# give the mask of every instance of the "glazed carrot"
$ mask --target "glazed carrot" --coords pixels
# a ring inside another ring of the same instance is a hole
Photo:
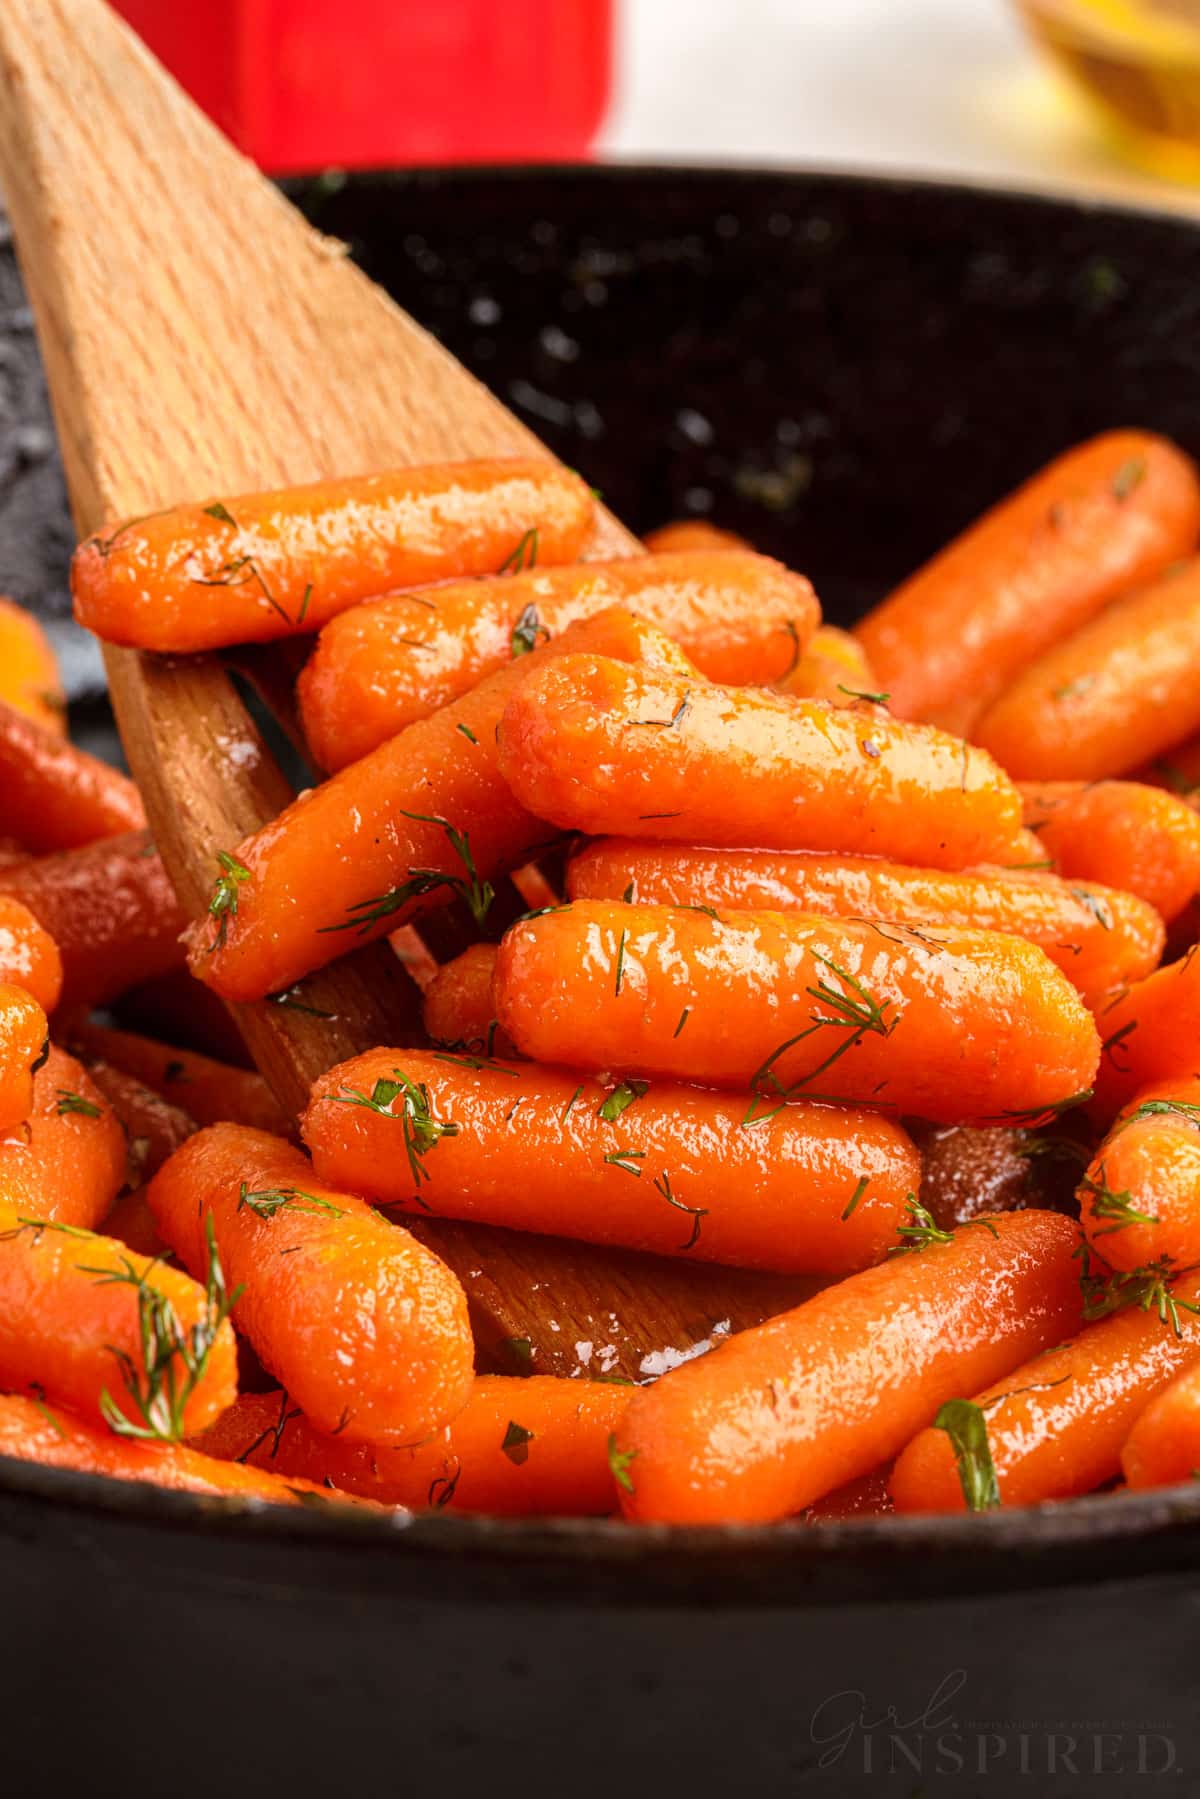
[[[673,668],[691,666],[667,638],[630,614],[614,609],[568,628],[560,638],[489,677],[476,688],[299,799],[221,862],[210,911],[189,933],[192,972],[226,998],[250,999],[286,988],[304,974],[459,894],[481,915],[490,899],[487,884],[502,868],[521,862],[551,835],[542,819],[524,810],[510,793],[497,767],[496,730],[509,697],[543,662],[578,646],[600,647],[616,656],[655,658]]]
[[[183,506],[105,529],[82,542],[72,561],[71,582],[77,619],[107,641],[155,650],[197,651],[245,641],[264,641],[318,629],[340,610],[390,589],[544,563],[571,561],[582,548],[594,511],[589,489],[577,475],[549,461],[513,458],[410,468]]]
[[[32,1100],[27,1117],[0,1137],[0,1202],[38,1219],[91,1229],[101,1224],[128,1175],[127,1140],[119,1116],[86,1070],[76,1059],[51,1045],[46,1060],[34,1076]]]
[[[104,1061],[154,1091],[201,1126],[227,1121],[286,1136],[294,1127],[276,1100],[258,1072],[234,1067],[199,1054],[126,1031],[119,1031],[83,1022],[72,1030],[72,1043],[84,1057]]]
[[[862,1518],[884,1516],[894,1511],[888,1484],[891,1468],[883,1467],[833,1490],[815,1501],[803,1514],[804,1522],[815,1525],[845,1522]]]
[[[637,1520],[685,1523],[764,1522],[792,1514],[892,1457],[954,1393],[1001,1376],[1027,1356],[1060,1339],[1079,1317],[1080,1297],[1074,1257],[1078,1229],[1059,1214],[1029,1211],[965,1226],[952,1237],[855,1275],[819,1293],[798,1308],[747,1330],[635,1393],[614,1435],[612,1461],[625,1515]]]
[[[1095,1121],[1107,1124],[1122,1107],[1136,1100],[1142,1089],[1157,1083],[1184,1078],[1200,1068],[1196,1045],[1200,1042],[1200,956],[1193,951],[1118,992],[1095,1013],[1103,1048],[1089,1112]]]
[[[58,1223],[33,1220],[19,1207],[0,1201],[0,1387],[21,1388],[36,1384],[49,1397],[119,1430],[175,1439],[210,1424],[236,1398],[236,1350],[218,1263],[205,1261],[205,1286],[176,1269],[137,1255],[117,1241]]]
[[[1177,1270],[1200,1265],[1200,1075],[1147,1087],[1125,1108],[1098,1149],[1079,1188],[1081,1219],[1092,1250],[1114,1270],[1129,1272],[1157,1263]]]
[[[629,1386],[531,1375],[527,1377],[486,1376],[475,1378],[462,1411],[423,1444],[399,1448],[358,1445],[318,1432],[286,1393],[245,1395],[194,1444],[208,1454],[357,1495],[389,1505],[496,1515],[599,1515],[614,1510],[614,1488],[608,1461],[608,1442],[629,1400]]]
[[[64,1009],[103,1004],[142,979],[179,965],[183,956],[178,938],[185,922],[168,877],[147,833],[136,832],[68,851],[0,867],[0,894],[22,902],[57,944],[62,960]]]
[[[813,634],[793,670],[778,681],[779,689],[795,696],[819,700],[830,705],[844,707],[851,705],[864,694],[877,695],[881,690],[863,647],[853,635],[834,626],[822,624]]]
[[[492,980],[497,957],[494,944],[475,944],[439,969],[424,995],[423,1022],[427,1034],[435,1044],[503,1058],[514,1058],[516,1050],[498,1026],[492,994]]]
[[[46,1012],[53,1012],[61,994],[63,974],[61,957],[56,943],[25,905],[9,895],[0,894],[0,983],[24,987]]]
[[[1137,1417],[1121,1450],[1121,1468],[1129,1488],[1141,1489],[1194,1481],[1200,1465],[1200,1365],[1194,1364],[1184,1369],[1171,1383],[1160,1391]]]
[[[744,1093],[732,1096],[671,1082],[581,1080],[572,1072],[435,1052],[380,1048],[337,1065],[315,1083],[301,1129],[319,1179],[390,1206],[425,1206],[438,1215],[782,1273],[846,1273],[882,1258],[894,1243],[920,1179],[920,1157],[900,1126],[876,1115],[805,1103],[755,1108]],[[443,1126],[442,1134],[414,1161],[399,1150],[428,1118]]]
[[[1168,791],[1194,801],[1200,785],[1200,733],[1181,741],[1176,741],[1148,767],[1138,772],[1136,779],[1165,787]]]
[[[138,1186],[121,1193],[103,1219],[104,1235],[119,1241],[142,1256],[168,1258],[171,1253],[159,1234],[156,1223],[148,1205],[145,1186]]]
[[[1001,1503],[1009,1506],[1072,1497],[1094,1490],[1118,1473],[1121,1447],[1137,1414],[1174,1376],[1200,1354],[1200,1319],[1192,1308],[1200,1298],[1200,1277],[1192,1274],[1173,1284],[1178,1335],[1169,1312],[1164,1321],[1153,1302],[1145,1310],[1135,1303],[1083,1328],[1077,1336],[988,1382],[973,1401],[983,1412]],[[965,1502],[950,1441],[944,1431],[927,1429],[917,1435],[896,1461],[891,1488],[897,1512],[963,1510]],[[958,1392],[976,1391],[973,1383],[963,1381]]]
[[[753,548],[744,537],[698,518],[692,518],[668,523],[642,535],[647,550],[655,554],[684,551],[703,551],[723,549],[748,549]]]
[[[1025,668],[981,716],[974,727],[973,738],[991,751],[1014,777],[1093,780],[1133,771],[1200,729],[1200,687],[1194,672],[1200,657],[1200,557],[1172,567],[1159,581],[1122,599]]]
[[[245,1127],[228,1124],[206,1128],[176,1152],[149,1184],[148,1201],[161,1233],[188,1269],[203,1265],[205,1218],[211,1216],[227,1279],[241,1291],[233,1310],[238,1325],[266,1367],[285,1384],[318,1428],[345,1434],[346,1441],[413,1442],[445,1423],[465,1402],[472,1373],[472,1344],[463,1291],[450,1270],[405,1231],[372,1211],[362,1200],[316,1183],[308,1160],[286,1142]]]
[[[148,1180],[177,1148],[197,1131],[198,1123],[187,1112],[163,1098],[159,1093],[117,1067],[100,1060],[91,1060],[85,1070],[123,1130],[126,1144],[129,1179],[139,1184]]]
[[[1157,965],[1166,935],[1162,922],[1149,906],[1125,893],[1089,884],[1072,885],[1052,875],[989,868],[956,873],[919,869],[871,857],[679,847],[620,838],[592,840],[568,866],[567,890],[571,899],[618,899],[625,895],[641,904],[693,905],[804,912],[811,916],[892,919],[914,926],[944,926],[1009,933],[1037,944],[1083,994],[1099,997],[1117,984],[1145,976]]]
[[[129,778],[13,708],[0,701],[0,830],[21,840],[34,854],[71,849],[140,828],[146,822],[141,800]]]
[[[43,1058],[49,1042],[47,1021],[44,1011],[34,998],[22,987],[0,984],[0,1132],[17,1126],[28,1117],[33,1101],[34,1071]]]
[[[14,1394],[0,1396],[0,1456],[124,1480],[145,1482],[173,1490],[227,1498],[255,1499],[283,1505],[332,1503],[334,1496],[297,1478],[289,1480],[258,1469],[250,1470],[235,1462],[219,1460],[179,1443],[153,1443],[116,1435],[105,1426],[93,1425],[63,1408]]]
[[[1036,833],[1044,854],[1066,879],[1098,882],[1135,894],[1152,906],[1170,924],[1200,887],[1200,817],[1184,800],[1146,784],[1120,781],[1102,781],[1093,785],[1064,782],[1021,784],[1025,821]]]
[[[1154,579],[1176,560],[1191,553],[1200,534],[1200,482],[1192,462],[1167,441],[1136,431],[1113,431],[1068,451],[969,527],[854,627],[897,714],[963,731],[1026,665],[1130,588]]]
[[[494,984],[499,1022],[525,1054],[539,1061],[754,1089],[764,1112],[786,1097],[864,1103],[943,1122],[1021,1122],[1062,1108],[1090,1086],[1100,1049],[1096,1029],[1078,996],[1040,949],[1018,938],[974,931],[917,932],[901,925],[764,912],[724,912],[585,901],[516,925],[500,945]]]
[[[29,717],[42,728],[61,736],[66,730],[66,699],[54,653],[38,618],[8,598],[0,597],[0,701]]]
[[[720,550],[628,558],[442,586],[417,593],[394,595],[345,612],[325,627],[296,687],[305,734],[318,765],[333,772],[464,693],[481,679],[506,665],[516,654],[560,634],[567,625],[616,605],[635,612],[677,642],[705,676],[732,684],[775,681],[793,667],[819,620],[819,608],[809,582],[770,559],[746,551]]]
[[[560,656],[530,674],[506,705],[499,732],[500,770],[519,802],[564,828],[692,843],[873,853],[939,868],[959,868],[986,859],[1003,860],[1020,825],[1017,791],[986,754],[929,728],[896,721],[880,707],[840,710],[760,689],[728,688],[622,664],[597,654]]]

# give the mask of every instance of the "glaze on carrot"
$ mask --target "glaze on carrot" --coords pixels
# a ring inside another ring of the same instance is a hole
[[[424,994],[423,1025],[431,1041],[442,1047],[507,1059],[514,1057],[516,1049],[498,1026],[492,994],[492,983],[496,959],[494,944],[473,944],[452,961],[440,967]]]
[[[63,973],[61,956],[54,940],[28,908],[10,895],[0,894],[0,983],[24,987],[47,1013],[52,1012],[58,1003],[62,989]]]
[[[624,665],[596,653],[550,660],[523,682],[506,705],[499,736],[500,770],[520,803],[565,829],[691,843],[871,853],[941,869],[1004,858],[1020,825],[1020,801],[1010,781],[985,753],[931,729],[894,720],[883,708],[860,706],[848,711],[759,689],[729,688]]]
[[[614,1435],[612,1462],[625,1515],[639,1521],[690,1524],[769,1521],[787,1516],[890,1459],[956,1393],[1002,1376],[1026,1357],[1060,1339],[1077,1321],[1080,1302],[1075,1260],[1077,1227],[1058,1214],[1029,1211],[963,1227],[949,1240],[903,1254],[826,1289],[798,1308],[745,1331],[635,1393]]]
[[[31,613],[8,598],[0,597],[0,701],[24,714],[45,730],[61,736],[66,730],[66,699],[54,652],[38,619]]]
[[[1129,589],[1158,577],[1169,565],[1192,552],[1200,535],[1200,481],[1192,461],[1165,440],[1137,431],[1113,431],[1066,452],[968,528],[854,627],[898,716],[927,720],[962,732],[1025,666]]]
[[[1020,788],[1026,824],[1034,830],[1046,858],[1066,879],[1098,882],[1136,895],[1148,903],[1170,924],[1200,888],[1200,816],[1183,799],[1146,784],[1103,780],[1095,785],[1066,782],[1023,783]]]
[[[590,491],[577,475],[549,461],[513,458],[409,468],[182,506],[105,528],[82,542],[72,560],[71,582],[77,620],[110,642],[160,651],[198,651],[246,641],[265,641],[318,629],[337,612],[390,589],[573,559],[582,547],[594,513]]]
[[[792,671],[777,682],[781,691],[840,707],[852,706],[864,695],[879,696],[881,689],[862,646],[851,633],[823,623],[815,631]]]
[[[17,838],[35,854],[72,849],[141,828],[146,820],[140,797],[128,778],[11,706],[0,702],[0,831]]]
[[[1200,558],[1170,568],[1159,581],[1120,600],[1023,670],[979,719],[972,734],[1015,778],[1093,780],[1125,774],[1156,758],[1200,728],[1200,685],[1194,675],[1200,656]]]
[[[64,1408],[16,1394],[0,1395],[0,1456],[57,1468],[152,1484],[166,1489],[228,1499],[250,1499],[281,1505],[334,1503],[335,1496],[298,1478],[289,1479],[208,1456],[179,1443],[146,1442],[117,1435],[104,1426],[92,1424]]]
[[[705,676],[732,684],[773,682],[795,666],[821,615],[809,582],[766,557],[729,549],[626,558],[441,586],[418,593],[393,595],[347,611],[326,625],[296,687],[305,735],[318,765],[333,772],[462,694],[530,647],[559,635],[567,625],[616,605],[634,612],[676,641]]]
[[[1121,1468],[1128,1486],[1135,1490],[1195,1481],[1200,1464],[1200,1363],[1187,1367],[1139,1413],[1121,1450]]]
[[[355,1444],[318,1432],[287,1393],[245,1395],[196,1441],[195,1448],[291,1479],[298,1476],[318,1486],[416,1510],[444,1510],[467,1514],[589,1516],[614,1510],[614,1491],[607,1446],[630,1397],[629,1385],[531,1375],[526,1377],[484,1376],[475,1378],[464,1406],[450,1422],[419,1445],[397,1448]]]
[[[1200,1075],[1146,1087],[1122,1112],[1097,1150],[1079,1189],[1081,1220],[1093,1251],[1113,1269],[1128,1272],[1156,1263],[1177,1270],[1200,1265]]]
[[[72,1043],[84,1057],[100,1059],[162,1096],[174,1108],[179,1108],[200,1126],[229,1121],[284,1136],[295,1128],[258,1072],[231,1066],[195,1052],[133,1033],[82,1022],[72,1030]]]
[[[119,1117],[88,1071],[75,1059],[53,1045],[34,1076],[32,1100],[27,1116],[0,1136],[0,1201],[34,1218],[92,1230],[101,1224],[129,1174],[128,1142]]]
[[[180,965],[184,954],[178,939],[186,921],[148,833],[135,832],[63,852],[0,867],[0,893],[21,902],[55,941],[61,957],[63,982],[60,1004],[64,1011],[104,1004],[138,982]]]
[[[764,1112],[784,1099],[835,1099],[946,1122],[1028,1122],[1067,1105],[1091,1084],[1100,1048],[1095,1026],[1075,991],[1038,948],[1015,937],[968,931],[914,931],[899,924],[763,912],[722,912],[584,901],[514,926],[500,946],[494,980],[500,1026],[534,1060],[754,1090]]]
[[[957,1391],[975,1393],[974,1403],[982,1410],[1002,1504],[1013,1507],[1092,1492],[1119,1472],[1121,1447],[1135,1418],[1151,1399],[1200,1353],[1200,1317],[1187,1308],[1200,1300],[1200,1277],[1192,1274],[1173,1284],[1179,1333],[1153,1309],[1132,1305],[1085,1327],[1072,1340],[1047,1350],[978,1390],[964,1381]],[[947,1434],[927,1428],[899,1456],[892,1476],[891,1489],[897,1512],[959,1511],[966,1505]]]
[[[1198,1071],[1197,1045],[1200,1041],[1200,955],[1192,951],[1179,960],[1165,965],[1144,979],[1119,990],[1095,1012],[1102,1048],[1090,1114],[1099,1123],[1107,1124],[1122,1107],[1135,1101],[1141,1090],[1159,1082],[1183,1079]]]
[[[34,1071],[43,1060],[49,1044],[48,1025],[44,1011],[34,998],[22,987],[0,984],[0,1132],[19,1125],[28,1117],[33,1101]]]
[[[489,903],[485,884],[506,867],[521,863],[554,833],[512,796],[497,766],[496,730],[510,696],[546,660],[586,645],[632,659],[651,658],[673,668],[690,666],[670,640],[632,615],[615,609],[567,628],[561,637],[489,677],[478,687],[302,797],[228,855],[218,869],[211,911],[189,931],[191,971],[225,998],[251,999],[286,988],[306,973],[458,895],[480,915]]]
[[[447,1053],[378,1048],[336,1066],[315,1083],[301,1129],[320,1179],[388,1206],[428,1208],[435,1214],[637,1249],[784,1273],[846,1273],[881,1259],[893,1243],[920,1178],[920,1156],[897,1123],[869,1113],[798,1103],[769,1109],[753,1124],[749,1099],[669,1082],[581,1080],[572,1072]],[[414,1165],[400,1150],[426,1116],[449,1128]]]
[[[803,912],[812,916],[893,919],[910,925],[975,929],[1018,935],[1039,946],[1084,995],[1099,997],[1121,982],[1142,978],[1157,966],[1166,936],[1162,922],[1150,906],[1128,894],[1090,884],[1073,885],[1050,874],[990,868],[954,873],[914,868],[872,857],[696,848],[640,842],[635,839],[598,839],[587,844],[568,866],[567,890],[571,899],[632,899],[640,904],[692,905]]]
[[[204,1255],[204,1220],[211,1216],[226,1277],[241,1292],[233,1311],[238,1325],[266,1367],[285,1384],[317,1427],[356,1442],[414,1442],[444,1424],[465,1403],[472,1375],[472,1342],[463,1291],[451,1271],[404,1230],[379,1216],[360,1199],[319,1184],[306,1158],[284,1141],[244,1127],[227,1124],[206,1128],[176,1152],[152,1180],[146,1197],[162,1235],[189,1270],[199,1269]]]
[[[111,1428],[175,1440],[212,1422],[236,1397],[236,1350],[218,1270],[205,1260],[205,1286],[175,1268],[137,1255],[120,1242],[58,1223],[40,1222],[0,1199],[0,1387],[19,1390],[36,1384],[51,1402],[58,1401]]]

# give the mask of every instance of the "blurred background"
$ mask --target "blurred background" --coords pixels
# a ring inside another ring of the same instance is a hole
[[[1200,0],[737,0],[401,0],[205,0],[205,30],[178,0],[117,0],[127,17],[231,136],[272,173],[419,162],[616,158],[809,161],[976,176],[1028,185],[1065,185],[1185,206],[1200,175]]]

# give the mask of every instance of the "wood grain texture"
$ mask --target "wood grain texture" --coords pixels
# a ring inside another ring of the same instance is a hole
[[[542,450],[533,435],[289,205],[206,120],[101,0],[2,0],[0,7],[0,170],[43,351],[76,523],[81,532],[178,501],[406,464]],[[636,1376],[647,1352],[688,1348],[724,1319],[735,1328],[758,1320],[808,1289],[735,1273],[612,1255],[586,1246],[423,1221],[417,1228],[465,1280],[482,1352],[501,1356],[505,1341],[529,1341],[539,1371],[580,1372],[579,1342],[607,1343],[607,1369]],[[280,810],[292,794],[219,659],[161,658],[109,648],[106,658],[117,721],[167,868],[190,915],[207,904],[217,849],[229,848]],[[312,1079],[336,1061],[380,1042],[411,1043],[420,1031],[416,991],[394,957],[382,946],[351,957],[303,983],[302,1002],[328,1017],[266,1003],[234,1009],[256,1060],[285,1106],[297,1110]],[[601,510],[589,555],[628,554],[636,541]]]

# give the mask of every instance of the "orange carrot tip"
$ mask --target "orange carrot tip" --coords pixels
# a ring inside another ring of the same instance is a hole
[[[40,623],[34,615],[9,599],[0,597],[0,700],[31,718],[36,724],[58,735],[64,734],[66,727],[66,699],[54,652]]]
[[[744,537],[699,518],[693,518],[666,523],[645,534],[643,540],[647,550],[655,554],[688,550],[747,549],[753,548]]]
[[[33,1078],[49,1047],[49,1030],[44,1010],[23,987],[0,984],[0,1130],[7,1130],[27,1118],[33,1103]]]
[[[689,843],[871,853],[930,867],[955,868],[1004,859],[1020,826],[1020,799],[1008,779],[987,754],[931,728],[902,723],[881,708],[861,704],[842,710],[761,689],[722,687],[618,663],[601,655],[559,657],[532,673],[507,703],[499,735],[501,773],[522,805],[561,828]]]
[[[1155,1264],[1180,1270],[1200,1265],[1200,1077],[1146,1087],[1121,1114],[1098,1149],[1079,1189],[1082,1222],[1092,1249],[1113,1269],[1129,1274]]]
[[[147,1198],[161,1234],[186,1267],[196,1272],[204,1262],[206,1229],[212,1229],[229,1282],[236,1289],[235,1320],[266,1368],[285,1384],[318,1428],[345,1436],[346,1442],[413,1442],[444,1424],[462,1406],[470,1386],[473,1348],[462,1289],[451,1271],[402,1228],[383,1219],[359,1198],[316,1181],[309,1160],[281,1139],[228,1123],[206,1128],[177,1151],[151,1181]]]
[[[1034,1123],[1087,1098],[1100,1051],[1095,1024],[1077,994],[1041,950],[1018,938],[976,931],[929,931],[860,919],[582,901],[514,925],[499,947],[494,991],[501,1027],[532,1060],[751,1090],[762,1112],[794,1099],[860,1104],[941,1122]]]
[[[1095,1122],[1107,1125],[1123,1107],[1136,1102],[1143,1089],[1162,1083],[1190,1078],[1196,1063],[1195,1047],[1200,1034],[1200,957],[1193,949],[1177,961],[1165,965],[1143,979],[1122,987],[1096,1008],[1096,1022],[1101,1037],[1102,1051],[1089,1112]]]
[[[492,988],[497,953],[494,944],[473,944],[452,961],[441,966],[424,992],[423,1025],[431,1041],[444,1048],[467,1051],[491,1058],[510,1059],[516,1055],[515,1047],[498,1027]]]
[[[177,1270],[129,1251],[125,1244],[66,1224],[26,1216],[20,1209],[0,1201],[0,1388],[19,1389],[34,1386],[122,1436],[173,1441],[212,1422],[236,1398],[236,1349],[228,1315],[232,1299],[210,1231],[207,1235],[203,1285]]]
[[[1057,1214],[1029,1211],[977,1222],[829,1287],[798,1308],[742,1333],[635,1393],[613,1437],[612,1465],[625,1515],[638,1520],[685,1523],[764,1522],[794,1513],[886,1462],[957,1393],[1002,1375],[1073,1328],[1079,1314],[1075,1225]]]
[[[146,818],[137,790],[126,776],[23,713],[0,701],[0,830],[16,838],[36,854],[70,849],[143,827]]]
[[[301,1126],[320,1178],[392,1206],[421,1205],[440,1215],[776,1272],[847,1272],[883,1258],[894,1241],[920,1177],[919,1155],[899,1125],[876,1115],[799,1102],[762,1104],[747,1094],[727,1095],[671,1082],[582,1080],[561,1070],[502,1063],[470,1054],[379,1049],[341,1064],[317,1081]],[[520,1156],[520,1180],[513,1179],[513,1154]]]
[[[633,1391],[626,1384],[532,1376],[484,1376],[474,1379],[464,1406],[451,1421],[420,1444],[398,1448],[353,1443],[318,1431],[287,1393],[245,1395],[193,1444],[209,1455],[389,1505],[504,1516],[605,1514],[614,1508],[614,1491],[608,1456],[609,1442]]]
[[[816,629],[792,670],[777,682],[781,690],[794,696],[819,700],[830,705],[844,707],[863,701],[887,705],[891,695],[882,690],[862,646],[852,634],[830,625],[822,624]]]
[[[62,958],[56,944],[27,906],[11,896],[0,894],[0,984],[25,988],[46,1013],[52,1012],[59,1001],[63,978]]]
[[[26,1118],[0,1137],[0,1201],[45,1221],[92,1229],[101,1223],[129,1174],[132,1145],[109,1101],[81,1064],[55,1046],[48,1046],[45,1059],[34,1075],[31,1104]]]
[[[1200,1365],[1191,1364],[1153,1398],[1138,1415],[1121,1450],[1121,1468],[1130,1489],[1142,1489],[1195,1481],[1200,1465]]]
[[[315,630],[344,608],[390,589],[572,560],[582,548],[594,512],[590,490],[577,475],[549,461],[513,458],[410,468],[183,506],[106,527],[80,544],[72,562],[71,581],[77,619],[108,641],[155,650],[196,651],[244,641],[263,641]]]
[[[1180,916],[1200,887],[1200,816],[1185,799],[1146,784],[1128,781],[1102,781],[1092,784],[1073,782],[1023,783],[1020,788],[1026,824],[1035,832],[1043,854],[1066,879],[1093,881],[1134,894],[1153,906],[1168,924]]]

